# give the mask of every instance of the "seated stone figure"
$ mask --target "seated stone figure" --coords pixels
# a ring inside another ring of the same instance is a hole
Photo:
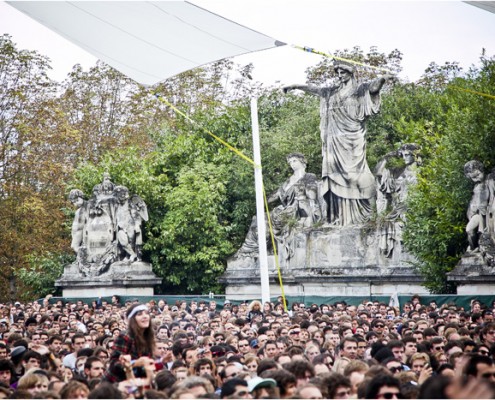
[[[291,239],[295,229],[300,229],[311,226],[315,223],[321,221],[321,210],[318,198],[318,183],[314,174],[305,172],[307,163],[305,157],[300,153],[292,153],[287,156],[287,161],[293,170],[293,174],[289,177],[279,189],[268,198],[268,203],[270,204],[278,202],[280,204],[272,210],[270,214],[274,235],[277,240],[277,244],[285,247],[288,258],[292,252]],[[244,243],[235,256],[244,256],[253,255],[258,252],[258,240],[256,218],[253,219]]]
[[[401,146],[399,149],[388,154],[379,162],[375,170],[375,174],[377,179],[377,213],[384,215],[380,228],[380,242],[379,240],[380,251],[387,257],[391,257],[393,251],[397,244],[402,243],[402,234],[407,208],[407,202],[408,188],[417,182],[417,164],[416,153],[419,148],[416,144],[407,143]],[[389,167],[390,161],[394,158],[403,158],[403,166],[395,168]]]

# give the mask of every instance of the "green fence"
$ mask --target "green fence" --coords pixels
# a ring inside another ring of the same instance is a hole
[[[390,300],[390,296],[307,296],[302,295],[298,296],[286,296],[289,305],[295,302],[302,302],[308,305],[313,304],[333,304],[344,301],[350,305],[358,305],[364,301],[378,301],[388,304]],[[427,305],[434,300],[438,306],[445,304],[452,304],[458,307],[462,307],[466,310],[470,309],[471,301],[475,299],[490,307],[495,300],[495,294],[493,295],[465,295],[461,296],[457,295],[421,295],[421,304]],[[147,302],[154,299],[157,302],[161,299],[165,300],[169,305],[173,305],[178,301],[185,300],[189,302],[193,300],[198,301],[202,300],[207,301],[213,300],[222,305],[226,298],[224,295],[160,295],[158,296],[120,296],[122,302],[136,299],[140,302]],[[73,298],[53,297],[49,303],[54,303],[59,300],[66,302],[74,302],[81,300],[86,303],[91,303],[96,298]],[[399,294],[398,298],[401,306],[406,302],[411,300],[411,295],[403,296]],[[102,300],[111,301],[111,297],[102,297]],[[242,301],[231,300],[233,304],[239,303]],[[276,302],[276,296],[271,300]]]

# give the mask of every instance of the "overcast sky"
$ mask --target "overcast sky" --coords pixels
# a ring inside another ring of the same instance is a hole
[[[191,0],[192,3],[279,40],[291,44],[311,47],[326,52],[359,46],[366,51],[372,46],[377,46],[379,51],[387,53],[397,48],[404,53],[402,78],[413,81],[417,79],[432,60],[442,65],[445,61],[458,61],[465,68],[477,63],[483,47],[489,55],[495,55],[495,15],[459,1],[386,1],[276,0]],[[52,77],[61,81],[77,62],[87,68],[96,62],[95,58],[5,3],[0,1],[0,26],[2,33],[10,34],[19,47],[35,50],[50,57],[54,69]],[[321,57],[286,46],[238,57],[234,61],[243,64],[253,62],[255,66],[253,78],[269,84],[304,82],[306,68],[317,63]]]

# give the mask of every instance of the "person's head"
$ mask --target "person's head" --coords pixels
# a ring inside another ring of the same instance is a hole
[[[320,389],[316,385],[309,383],[298,388],[295,394],[295,398],[300,399],[323,399],[323,396]]]
[[[403,337],[402,341],[404,344],[404,353],[406,357],[410,357],[415,353],[417,352],[416,338],[415,340],[412,336],[408,336],[404,338]]]
[[[0,360],[0,382],[1,382],[10,386],[12,379],[15,375],[14,367],[13,363],[9,360],[5,359],[1,359],[3,360]]]
[[[412,371],[419,375],[423,369],[428,367],[430,363],[430,358],[427,353],[419,352],[421,353],[416,353],[411,356],[410,361],[410,366]]]
[[[25,390],[32,394],[39,392],[48,390],[49,381],[46,375],[41,373],[33,372],[24,375],[19,379],[17,387],[18,390]]]
[[[367,399],[397,399],[401,397],[400,384],[399,380],[392,376],[387,374],[380,374],[371,379],[367,386],[365,397]]]
[[[223,383],[220,396],[223,399],[230,399],[251,398],[250,394],[248,390],[248,385],[246,381],[242,379],[238,378],[233,378]]]
[[[69,381],[60,391],[60,397],[63,399],[84,399],[88,398],[89,390],[88,386],[81,382],[74,380]]]
[[[275,340],[267,340],[263,348],[264,352],[264,356],[267,358],[274,358],[279,352],[277,345]]]
[[[392,352],[393,353],[395,358],[401,362],[405,362],[406,357],[405,354],[405,347],[403,342],[399,340],[393,340],[388,343],[387,346]]]
[[[478,379],[484,379],[495,383],[495,366],[492,357],[475,354],[470,356],[470,357],[464,369],[465,375],[474,377]]]
[[[314,368],[313,368],[312,364],[307,361],[303,360],[295,360],[284,365],[284,369],[292,373],[296,377],[297,381],[297,387],[301,386],[306,383],[315,376]]]
[[[194,398],[199,398],[206,395],[210,394],[214,392],[214,388],[208,379],[206,379],[203,377],[194,376],[190,376],[175,386],[179,389],[186,389],[196,397]]]
[[[346,399],[350,397],[351,393],[351,385],[350,380],[346,377],[339,373],[333,373],[323,377],[323,382],[326,388],[327,392],[325,396],[326,398],[337,399]]]
[[[341,349],[340,354],[344,357],[348,358],[352,360],[357,358],[358,342],[354,337],[345,337],[342,341],[340,347]]]
[[[104,364],[99,358],[95,356],[92,356],[87,358],[84,367],[84,372],[89,381],[89,379],[100,378],[102,377],[105,370]]]
[[[86,341],[85,336],[81,333],[77,333],[73,335],[71,339],[72,347],[73,351],[76,353],[82,349],[83,349],[86,343]]]
[[[128,324],[128,333],[136,342],[137,348],[142,352],[152,354],[155,346],[154,341],[154,333],[151,320],[147,306],[140,304],[134,304],[129,307],[126,313]]]
[[[280,398],[291,398],[294,394],[296,390],[297,382],[296,376],[292,373],[284,369],[265,371],[262,375],[263,378],[267,378],[275,380],[277,384],[279,390]],[[300,385],[301,387],[308,383],[306,383]]]
[[[88,396],[89,399],[119,399],[123,398],[122,394],[117,387],[107,382],[102,382],[97,385],[94,389],[92,389]]]
[[[201,376],[206,374],[211,375],[213,376],[215,373],[214,362],[207,358],[201,358],[196,361],[194,365],[194,369],[195,373],[197,376]]]
[[[228,363],[223,369],[220,374],[220,376],[224,382],[237,377],[242,372],[243,368],[241,364],[236,362],[232,362],[234,363]]]
[[[22,364],[26,372],[27,370],[34,368],[40,368],[42,356],[37,352],[32,350],[29,350],[23,355],[22,360]]]

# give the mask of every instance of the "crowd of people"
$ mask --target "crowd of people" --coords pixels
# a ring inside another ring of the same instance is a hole
[[[285,306],[282,297],[273,303],[256,301],[234,304],[229,301],[177,301],[174,305],[162,300],[140,303],[136,300],[122,302],[117,295],[110,302],[99,300],[91,303],[54,301],[47,297],[43,302],[0,304],[0,398],[76,399],[89,398],[165,398],[181,399],[202,398],[233,399],[241,398],[362,399],[429,398],[493,398],[495,394],[495,339],[494,304],[483,304],[475,300],[467,310],[452,304],[422,304],[420,296],[414,296],[399,309],[376,301],[364,301],[358,305],[350,305],[343,301],[332,304],[307,304],[296,302]]]

